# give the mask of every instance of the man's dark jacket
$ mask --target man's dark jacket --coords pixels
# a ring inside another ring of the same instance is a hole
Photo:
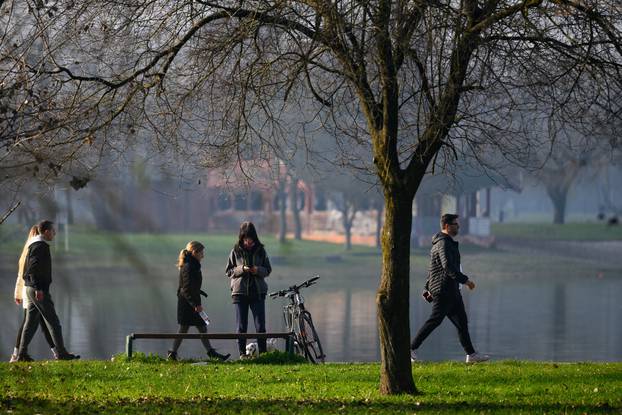
[[[24,274],[24,285],[32,287],[36,290],[48,291],[52,280],[52,265],[49,245],[43,241],[38,241],[31,244],[28,249],[28,253],[26,261],[26,266]]]
[[[459,283],[465,284],[469,278],[460,271],[460,259],[459,246],[458,242],[453,240],[450,235],[440,232],[433,237],[430,258],[429,272],[425,287],[435,298],[447,295],[455,295],[459,294]]]

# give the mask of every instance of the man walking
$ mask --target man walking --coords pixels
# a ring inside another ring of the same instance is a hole
[[[53,222],[45,220],[37,224],[40,235],[37,240],[33,240],[28,249],[24,274],[24,284],[26,288],[26,295],[29,301],[17,361],[33,361],[27,353],[27,348],[39,324],[40,318],[43,318],[56,346],[59,360],[70,360],[79,358],[79,356],[67,352],[64,346],[61,325],[51,297],[49,288],[52,281],[52,266],[50,250],[48,243],[54,239],[56,233]]]
[[[488,360],[489,356],[476,353],[472,345],[468,329],[468,323],[464,304],[460,293],[459,284],[463,284],[473,290],[476,284],[461,272],[459,247],[458,242],[453,239],[458,233],[459,227],[458,215],[452,214],[443,214],[440,221],[441,231],[433,237],[430,259],[429,272],[423,295],[426,300],[433,303],[432,314],[420,329],[411,344],[411,361],[417,361],[417,350],[423,342],[440,323],[447,316],[457,328],[460,342],[466,353],[466,363],[482,362]]]

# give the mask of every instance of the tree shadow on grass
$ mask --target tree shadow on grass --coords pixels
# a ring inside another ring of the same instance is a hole
[[[378,402],[327,400],[323,401],[266,399],[192,398],[185,400],[145,397],[133,400],[123,399],[105,402],[87,401],[58,401],[42,399],[1,399],[0,410],[14,413],[69,414],[191,414],[304,414],[376,414],[449,413],[453,414],[468,413],[591,413],[620,413],[621,407],[611,407],[607,402],[577,406],[545,404],[524,405],[456,402],[452,403],[421,403],[414,400],[410,402],[394,402],[386,401]]]

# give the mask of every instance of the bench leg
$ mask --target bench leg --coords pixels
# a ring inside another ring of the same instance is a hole
[[[133,337],[132,335],[128,335],[126,338],[126,353],[128,360],[130,360],[132,356]]]
[[[294,345],[293,336],[288,336],[286,339],[286,351],[290,356],[294,354]]]

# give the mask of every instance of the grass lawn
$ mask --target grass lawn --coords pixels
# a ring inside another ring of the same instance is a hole
[[[492,234],[498,237],[505,237],[525,239],[552,240],[583,241],[593,241],[622,240],[622,226],[608,226],[603,223],[568,223],[561,225],[546,223],[530,224],[520,223],[497,223],[492,225]]]
[[[332,413],[381,413],[385,414],[428,413],[620,413],[622,409],[622,363],[582,363],[563,364],[504,361],[470,366],[455,362],[413,364],[413,375],[420,394],[383,397],[378,392],[379,364],[336,364],[316,365],[302,364],[210,363],[200,366],[139,358],[131,362],[118,361],[51,362],[0,364],[0,380],[1,410],[5,413],[110,413],[241,414]]]

